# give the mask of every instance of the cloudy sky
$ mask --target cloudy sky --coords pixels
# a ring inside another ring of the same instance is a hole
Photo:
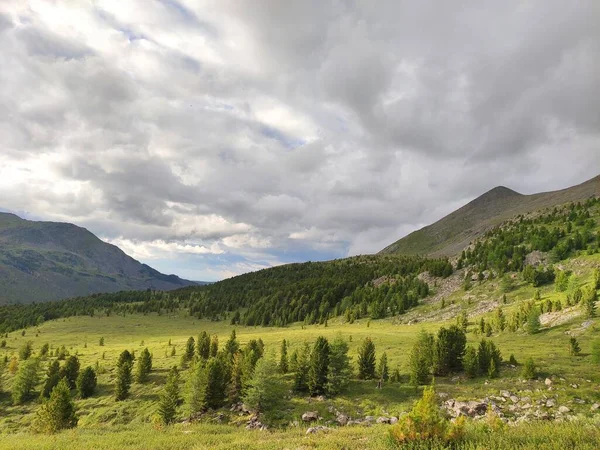
[[[213,280],[284,262],[323,259],[375,252],[411,231],[436,220],[498,184],[526,193],[563,188],[600,174],[600,1],[545,0],[518,2],[480,1],[441,2],[415,1],[146,0],[50,1],[0,0],[0,208],[27,218],[75,222],[159,270],[196,280]]]

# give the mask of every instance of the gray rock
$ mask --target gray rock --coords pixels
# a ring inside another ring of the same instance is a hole
[[[381,424],[390,424],[390,419],[389,417],[385,417],[381,416],[382,417],[377,418],[376,423]]]
[[[558,409],[559,412],[563,414],[569,413],[570,411],[570,409],[568,407],[564,406],[560,406]]]
[[[338,414],[336,417],[336,422],[341,426],[345,426],[347,425],[349,421],[349,417],[343,414]]]
[[[545,385],[549,387],[552,386],[553,383],[551,379],[550,378],[546,378],[545,381]]]
[[[508,391],[504,390],[500,392],[500,395],[505,398],[510,398],[513,394]]]
[[[584,404],[587,402],[583,399],[577,398],[574,398],[574,402],[578,404]]]
[[[556,401],[553,399],[548,399],[545,404],[545,406],[549,408],[557,406],[556,405]]]
[[[328,427],[319,425],[320,426],[311,427],[307,429],[306,434],[314,434],[319,432],[328,431],[329,429]]]
[[[319,415],[317,411],[306,411],[302,416],[302,421],[305,422],[309,422],[316,421],[319,419]]]
[[[595,403],[591,406],[590,410],[592,411],[596,411],[600,409],[600,403]]]
[[[391,418],[390,416],[390,424],[393,425],[397,423],[399,419],[396,417],[392,416]]]
[[[513,403],[517,403],[519,402],[519,398],[517,396],[513,395],[511,397],[510,395],[510,399]]]
[[[373,416],[367,416],[364,418],[364,422],[368,423],[372,423],[375,422],[375,417]]]
[[[576,384],[571,384],[571,387],[574,389],[578,389],[579,386]]]

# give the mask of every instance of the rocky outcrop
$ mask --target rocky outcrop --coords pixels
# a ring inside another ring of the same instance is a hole
[[[302,421],[305,422],[310,422],[317,421],[319,418],[319,413],[316,411],[308,411],[303,414],[302,415]]]

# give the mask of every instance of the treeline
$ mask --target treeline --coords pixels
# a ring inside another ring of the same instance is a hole
[[[552,282],[554,278],[553,271],[543,272],[528,269],[525,263],[525,256],[533,251],[550,252],[552,262],[557,262],[570,256],[579,251],[585,251],[591,254],[598,252],[600,245],[600,234],[597,230],[597,207],[600,203],[600,198],[592,198],[583,203],[572,203],[561,209],[555,208],[548,213],[535,217],[526,218],[522,215],[488,232],[471,247],[462,252],[457,263],[457,268],[469,267],[480,273],[486,270],[493,270],[500,275],[509,272],[518,272],[529,270],[526,278],[536,286]]]
[[[184,309],[197,318],[216,320],[229,319],[232,324],[270,326],[284,326],[292,322],[324,323],[328,318],[345,315],[352,320],[364,317],[380,318],[404,312],[430,293],[427,284],[416,278],[419,273],[427,271],[436,276],[449,276],[453,267],[447,259],[427,259],[389,255],[373,255],[323,262],[312,262],[285,265],[243,275],[205,286],[194,286],[168,292],[147,290],[100,294],[53,302],[0,306],[0,334],[40,324],[47,320],[80,315],[143,314],[168,314]],[[379,279],[386,279],[381,284],[373,283]]]

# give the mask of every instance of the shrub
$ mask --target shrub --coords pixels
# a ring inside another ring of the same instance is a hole
[[[77,379],[76,384],[77,392],[80,398],[84,399],[89,397],[93,395],[95,391],[97,384],[97,377],[95,372],[92,367],[88,366],[80,373]]]
[[[478,359],[477,352],[472,346],[468,346],[465,352],[463,359],[463,364],[465,373],[469,378],[473,378],[477,376],[479,372],[479,363]]]
[[[578,356],[580,353],[581,349],[579,344],[576,338],[574,337],[570,337],[569,342],[569,354],[572,356]]]
[[[393,439],[396,443],[401,444],[409,443],[413,441],[431,441],[443,443],[455,442],[463,438],[464,431],[464,419],[458,420],[452,424],[449,420],[445,418],[436,401],[435,391],[433,386],[429,386],[424,389],[422,398],[415,405],[409,414],[403,417],[397,424],[393,426],[390,432]]]

